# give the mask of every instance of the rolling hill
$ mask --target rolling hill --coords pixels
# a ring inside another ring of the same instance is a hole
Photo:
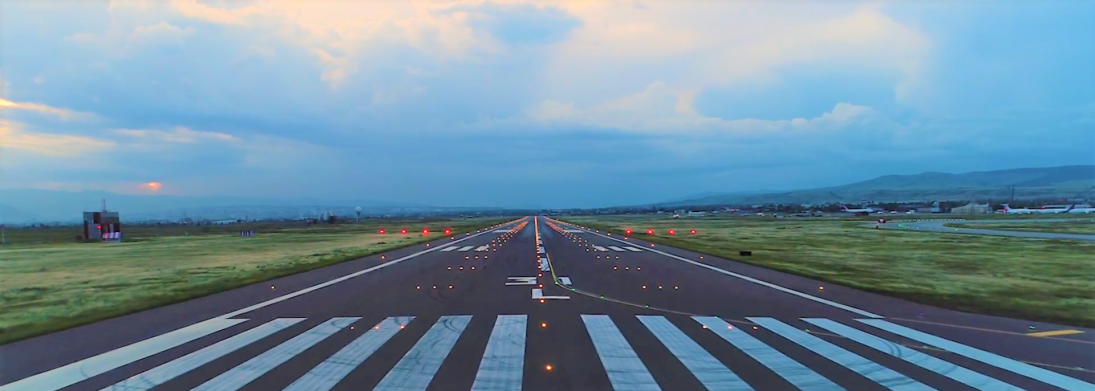
[[[954,174],[937,172],[928,172],[912,175],[889,175],[841,186],[760,194],[729,193],[656,204],[663,207],[715,205],[736,205],[770,203],[794,204],[801,203],[824,203],[837,202],[854,203],[864,200],[875,202],[915,202],[938,201],[1003,200],[1012,198],[1012,187],[1015,199],[1042,199],[1083,197],[1095,198],[1095,165],[1081,165],[1043,168],[1027,168]]]

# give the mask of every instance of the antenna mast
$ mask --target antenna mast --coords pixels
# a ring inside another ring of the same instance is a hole
[[[107,212],[107,206],[105,198],[103,198],[102,201],[102,212]]]

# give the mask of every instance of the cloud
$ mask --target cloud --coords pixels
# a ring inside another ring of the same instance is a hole
[[[119,129],[115,131],[116,133],[144,140],[156,142],[183,143],[190,144],[205,140],[236,142],[239,138],[223,133],[192,130],[186,127],[179,126],[169,130],[147,130]]]
[[[156,179],[174,191],[242,193],[377,193],[432,204],[439,186],[448,192],[441,203],[488,204],[524,200],[575,205],[656,200],[686,193],[760,187],[828,185],[879,174],[1006,168],[1009,164],[1050,165],[1089,161],[1095,92],[1091,85],[1095,54],[1090,36],[1092,4],[933,4],[849,1],[820,3],[623,1],[513,1],[309,2],[260,0],[247,2],[195,1],[136,1],[58,5],[29,2],[6,4],[2,34],[21,38],[6,42],[0,112],[27,137],[56,137],[112,143],[112,154],[93,165],[71,165],[28,148],[5,150],[5,165],[21,167],[6,183],[140,184]]]
[[[45,104],[24,102],[15,102],[0,98],[0,112],[10,110],[18,110],[54,116],[65,120],[94,118],[94,114],[84,113],[66,109],[53,107]]]
[[[54,157],[70,157],[95,154],[116,146],[114,142],[106,140],[77,136],[28,132],[24,130],[21,124],[9,121],[0,121],[0,147],[7,149],[19,150],[31,152],[36,154]]]

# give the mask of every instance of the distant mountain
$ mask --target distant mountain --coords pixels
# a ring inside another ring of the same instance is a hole
[[[360,205],[365,211],[389,211],[393,209],[418,208],[432,208],[428,206],[369,200],[327,200],[312,198],[291,198],[284,199],[249,197],[199,197],[156,195],[126,195],[100,191],[84,191],[76,192],[35,189],[0,189],[0,221],[8,223],[80,221],[83,211],[96,211],[101,209],[101,200],[106,199],[108,210],[123,212],[123,218],[139,219],[146,218],[180,218],[187,215],[196,218],[242,218],[249,213],[259,213],[265,215],[275,215],[290,214],[294,216],[315,210],[352,209]]]
[[[877,202],[911,202],[984,200],[989,199],[1002,200],[1011,198],[1013,186],[1015,199],[1073,198],[1078,196],[1095,197],[1095,164],[1044,168],[1028,168],[955,174],[936,172],[928,172],[912,175],[889,175],[851,184],[824,188],[755,194],[728,193],[662,203],[657,206],[738,205],[768,203],[781,203],[785,204],[843,202],[856,203],[862,200]]]

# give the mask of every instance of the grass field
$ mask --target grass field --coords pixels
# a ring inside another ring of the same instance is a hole
[[[1033,222],[1013,221],[997,223],[949,223],[944,225],[949,227],[962,228],[996,229],[1003,230],[1061,233],[1086,234],[1095,234],[1095,219],[1086,219],[1080,220],[1073,220],[1057,222]]]
[[[827,218],[779,219],[763,218],[728,218],[674,219],[648,216],[565,217],[561,220],[622,234],[628,227],[643,239],[753,264],[864,290],[957,310],[1095,328],[1095,269],[1091,255],[1095,253],[1095,243],[866,229],[861,226],[872,218],[842,220]],[[679,231],[698,230],[696,235],[680,234],[671,237],[665,234],[671,228]],[[738,250],[752,250],[752,257],[739,257]],[[645,235],[646,229],[654,229],[657,235]]]
[[[361,223],[307,226],[295,223],[284,225],[265,224],[210,227],[125,227],[127,241],[117,244],[77,243],[73,240],[80,227],[7,230],[8,245],[0,251],[0,344],[142,310],[177,302],[438,238],[438,234],[422,237],[421,228],[429,227],[434,233],[448,226],[457,234],[507,221],[508,219],[416,220],[414,221],[367,221]],[[256,237],[240,238],[237,231],[255,229]],[[398,228],[409,229],[409,235],[399,235]],[[390,232],[385,235],[377,234],[381,227]]]

